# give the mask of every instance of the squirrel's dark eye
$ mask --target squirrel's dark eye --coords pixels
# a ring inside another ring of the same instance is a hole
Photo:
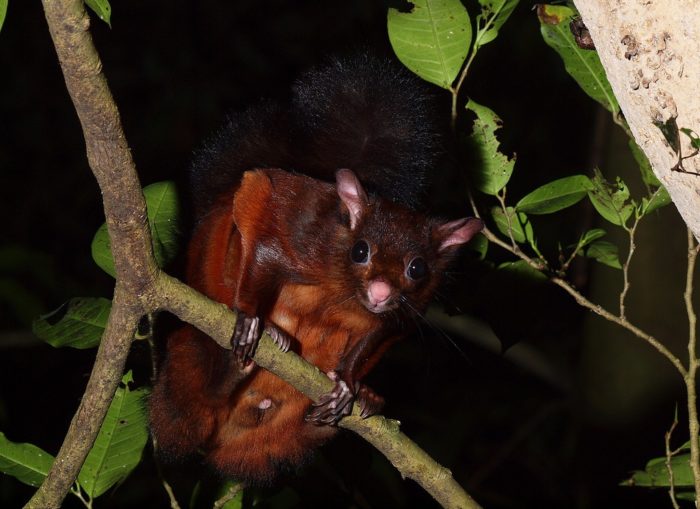
[[[406,273],[410,279],[415,281],[421,279],[426,276],[428,271],[427,264],[422,257],[416,257],[409,262]]]
[[[370,248],[368,243],[363,240],[359,240],[353,245],[351,252],[351,260],[355,263],[363,263],[367,262],[369,258]]]

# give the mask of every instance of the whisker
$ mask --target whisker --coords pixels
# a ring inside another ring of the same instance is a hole
[[[452,346],[466,361],[471,362],[471,360],[468,356],[448,334],[440,328],[430,321],[413,307],[409,301],[402,295],[403,302],[416,316],[421,318],[424,323],[434,332],[441,336],[451,344]]]

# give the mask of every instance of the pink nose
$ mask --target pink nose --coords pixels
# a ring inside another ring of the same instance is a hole
[[[386,281],[382,280],[374,280],[370,282],[368,289],[368,297],[370,304],[374,306],[383,303],[390,297],[391,293],[391,287]]]

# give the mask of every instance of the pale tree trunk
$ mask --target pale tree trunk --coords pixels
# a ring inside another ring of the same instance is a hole
[[[668,190],[682,217],[697,239],[700,239],[700,176],[671,170],[678,161],[678,156],[669,145],[654,121],[664,122],[675,116],[678,128],[689,128],[700,134],[700,3],[696,0],[575,0],[575,4],[589,30],[613,90],[636,141],[650,160],[655,174]],[[700,173],[700,155],[683,160],[682,165],[688,173]],[[692,154],[688,136],[680,134],[683,156]]]

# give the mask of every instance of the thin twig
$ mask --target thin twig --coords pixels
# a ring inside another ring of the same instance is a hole
[[[681,375],[685,378],[687,371],[678,357],[677,357],[653,336],[643,331],[631,323],[625,318],[620,317],[613,314],[601,306],[593,303],[585,297],[569,283],[560,277],[549,277],[553,283],[562,288],[573,297],[578,304],[592,311],[606,319],[626,329],[652,346],[671,362]],[[486,227],[482,232],[488,240],[496,244],[522,259],[535,269],[541,270],[541,265],[536,261],[526,255],[521,250],[515,251]]]
[[[674,419],[670,428],[665,434],[666,465],[669,476],[669,495],[674,509],[680,509],[675,496],[675,485],[674,474],[672,464],[672,458],[674,454],[671,450],[670,442],[673,432],[678,424],[677,406],[674,415]]]
[[[700,446],[698,442],[698,434],[700,430],[698,419],[696,384],[696,379],[698,364],[696,345],[697,336],[696,331],[697,319],[693,305],[693,281],[696,262],[698,253],[696,243],[692,231],[687,228],[688,258],[686,278],[686,286],[684,297],[688,319],[689,330],[688,337],[688,353],[689,359],[688,370],[684,377],[687,394],[688,417],[691,455],[690,464],[693,475],[696,494],[700,492]]]
[[[629,267],[636,247],[635,238],[636,229],[640,221],[640,217],[636,217],[634,223],[630,229],[625,228],[628,234],[629,238],[628,255],[622,267],[623,273],[623,287],[619,297],[619,314],[620,318],[625,319],[626,317],[625,300],[631,285],[629,279]]]
[[[224,495],[214,502],[213,509],[220,509],[227,503],[233,499],[244,487],[244,483],[232,483],[228,490]]]

